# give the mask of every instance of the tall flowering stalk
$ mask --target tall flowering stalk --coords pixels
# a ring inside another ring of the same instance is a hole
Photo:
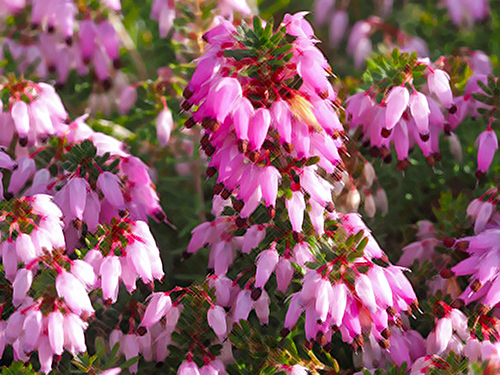
[[[215,220],[202,224],[194,230],[187,252],[192,253],[204,246],[210,248],[209,267],[215,275],[209,277],[216,293],[216,304],[225,306],[228,313],[225,318],[228,323],[238,326],[248,319],[253,309],[262,325],[269,322],[269,285],[276,283],[278,290],[291,296],[282,332],[284,336],[296,326],[303,312],[306,339],[326,345],[339,330],[343,340],[356,348],[363,345],[363,336],[371,331],[384,348],[389,347],[389,325],[401,327],[400,314],[418,307],[413,289],[400,268],[391,265],[358,214],[342,214],[336,211],[332,195],[335,183],[344,174],[344,160],[349,160],[343,144],[344,133],[338,114],[340,109],[335,101],[336,95],[329,82],[331,68],[315,45],[314,34],[303,13],[286,16],[275,32],[270,22],[264,26],[254,17],[253,29],[243,24],[238,29],[222,19],[203,37],[208,45],[184,94],[183,109],[193,114],[185,126],[201,125],[204,129],[201,147],[209,158],[207,176],[216,178],[214,205]],[[232,282],[228,277],[237,252],[247,254],[255,263]],[[292,293],[290,286],[291,279],[298,279],[302,286],[300,291]],[[213,323],[215,311],[208,317]],[[294,269],[301,271],[294,275]]]

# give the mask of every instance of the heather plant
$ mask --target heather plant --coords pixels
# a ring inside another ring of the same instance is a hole
[[[159,0],[147,1],[0,0],[1,91],[0,136],[0,359],[3,373],[176,373],[180,375],[249,374],[493,374],[498,372],[499,238],[497,136],[500,102],[496,34],[491,32],[492,46],[485,45],[485,32],[498,30],[498,9],[487,1],[404,2],[375,1],[362,10],[355,1],[276,2]]]

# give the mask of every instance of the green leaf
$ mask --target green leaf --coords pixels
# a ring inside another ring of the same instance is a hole
[[[254,16],[253,19],[253,29],[255,33],[259,38],[261,37],[263,33],[262,24],[260,18],[256,16]]]
[[[256,53],[253,51],[249,49],[236,49],[234,50],[225,50],[223,53],[224,57],[234,58],[237,62],[245,58],[251,57],[255,57]]]
[[[293,46],[290,44],[288,44],[281,47],[275,49],[271,51],[271,55],[275,56],[276,57],[282,55],[282,54],[287,52],[291,50]]]

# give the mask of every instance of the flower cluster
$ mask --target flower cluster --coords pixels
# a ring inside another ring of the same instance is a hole
[[[440,160],[439,143],[440,133],[450,136],[450,148],[457,158],[461,158],[461,145],[453,132],[467,115],[478,117],[478,108],[485,108],[484,104],[476,99],[475,93],[481,93],[492,66],[481,52],[471,51],[466,62],[475,72],[466,84],[464,95],[455,97],[451,88],[449,75],[442,68],[443,59],[440,64],[431,64],[428,59],[417,59],[415,55],[400,54],[396,49],[392,57],[397,59],[402,57],[405,64],[404,75],[400,75],[388,86],[384,84],[380,86],[376,82],[368,91],[355,94],[349,98],[346,107],[349,117],[349,126],[353,132],[358,129],[366,145],[371,145],[371,155],[381,157],[387,162],[391,162],[390,148],[394,146],[398,160],[398,169],[405,170],[410,164],[408,159],[409,151],[418,145],[430,165]],[[498,145],[497,137],[491,126],[492,119],[486,131],[482,132],[477,139],[478,151],[478,166],[477,177],[481,178],[489,168]],[[381,69],[382,60],[376,60],[374,70]],[[383,95],[380,102],[376,99],[379,94]]]
[[[120,0],[111,0],[101,1],[98,7],[92,7],[70,1],[56,2],[52,0],[37,0],[32,2],[29,22],[16,25],[19,30],[19,37],[14,39],[10,35],[2,40],[1,50],[7,47],[13,59],[22,61],[18,67],[19,72],[24,74],[30,66],[34,64],[35,72],[40,78],[46,78],[52,74],[57,73],[57,83],[65,84],[71,70],[75,69],[81,76],[89,73],[88,64],[92,63],[93,71],[97,79],[106,88],[111,88],[113,69],[119,69],[120,65],[119,53],[120,39],[115,27],[108,16],[110,12],[119,12],[121,8]],[[29,6],[25,1],[17,2],[6,1],[7,14],[11,13],[16,14],[21,12]]]
[[[0,303],[3,311],[9,313],[2,315],[0,356],[7,344],[13,346],[15,359],[26,360],[37,350],[42,372],[48,373],[51,369],[54,355],[60,356],[66,350],[74,354],[86,351],[84,333],[94,312],[93,304],[98,300],[96,290],[100,290],[103,304],[115,303],[121,282],[132,293],[136,288],[136,281],[139,277],[145,285],[163,277],[163,267],[155,241],[146,222],[148,215],[164,222],[165,216],[145,164],[125,152],[123,144],[112,137],[94,131],[84,123],[85,116],[70,122],[60,99],[50,85],[22,80],[5,83],[3,89],[9,91],[1,123],[3,148],[0,152],[0,183],[2,195],[0,201],[0,254],[6,293],[2,294]],[[10,178],[4,194],[4,175]]]
[[[200,122],[205,131],[200,145],[209,158],[207,176],[218,176],[215,191],[224,201],[213,201],[221,206],[214,221],[205,223],[195,228],[187,252],[192,253],[203,247],[210,248],[209,268],[215,273],[208,278],[215,289],[217,305],[226,307],[225,321],[243,324],[253,309],[261,325],[269,322],[270,299],[265,287],[276,280],[277,290],[286,293],[294,276],[294,264],[302,270],[302,289],[291,297],[282,332],[284,336],[297,325],[301,315],[304,311],[306,340],[315,340],[324,346],[338,330],[342,339],[356,347],[363,346],[363,335],[370,332],[388,347],[389,325],[401,325],[400,313],[418,307],[414,292],[402,269],[391,265],[358,214],[341,215],[335,211],[333,193],[344,172],[342,156],[346,152],[343,145],[343,128],[339,120],[334,102],[336,95],[328,81],[329,67],[315,46],[311,27],[300,14],[286,15],[280,29],[271,35],[270,24],[264,28],[256,19],[253,30],[244,27],[237,30],[223,20],[204,36],[209,45],[185,91],[184,109],[193,111],[193,117],[185,123],[189,127]],[[228,276],[238,250],[250,256],[255,264],[232,281]],[[252,39],[267,34],[270,42],[267,49],[252,49]],[[364,185],[371,188],[374,178],[373,168],[367,165]],[[264,220],[255,212],[261,206],[267,207],[268,217]],[[222,325],[214,331],[220,336],[226,332]],[[285,36],[291,37],[292,43],[283,42]],[[237,283],[244,274],[246,283]],[[299,366],[290,373],[301,372]],[[342,191],[343,184],[336,189]]]

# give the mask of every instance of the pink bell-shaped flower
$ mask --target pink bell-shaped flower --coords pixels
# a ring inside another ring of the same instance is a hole
[[[492,129],[488,129],[479,135],[476,141],[476,145],[478,148],[478,171],[483,173],[487,172],[490,166],[494,156],[495,152],[498,148],[498,141],[496,133]]]
[[[222,339],[227,333],[227,329],[226,314],[223,307],[214,305],[209,308],[207,315],[208,325],[214,330],[218,337]]]
[[[255,287],[260,288],[264,287],[275,268],[278,262],[279,258],[278,253],[275,248],[275,244],[272,244],[270,249],[261,252],[257,258],[257,267],[255,279]]]
[[[392,129],[400,119],[403,113],[407,107],[409,102],[410,97],[407,89],[403,86],[393,87],[388,96],[386,101],[387,105],[385,116],[385,129]]]

